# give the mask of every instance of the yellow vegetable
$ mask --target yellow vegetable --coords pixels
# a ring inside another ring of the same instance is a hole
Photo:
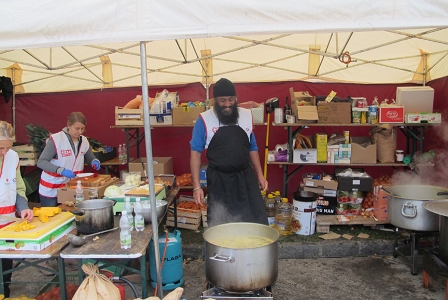
[[[49,221],[49,216],[43,212],[40,212],[39,216],[38,217],[41,222],[45,223]]]
[[[36,225],[32,224],[29,224],[28,221],[25,220],[20,223],[14,224],[13,226],[9,226],[5,228],[5,231],[12,231],[16,232],[25,231],[36,228]]]
[[[60,207],[41,207],[39,208],[35,207],[34,206],[33,211],[34,216],[40,217],[38,216],[42,213],[43,213],[48,216],[53,216],[61,212],[62,211]]]

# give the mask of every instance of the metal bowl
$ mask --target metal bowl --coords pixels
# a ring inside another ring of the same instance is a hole
[[[160,219],[165,213],[167,206],[167,201],[163,200],[156,200],[156,205],[157,219]],[[152,211],[151,207],[148,208],[144,207],[143,209],[142,207],[142,212],[144,219],[145,223],[151,223],[152,221]]]

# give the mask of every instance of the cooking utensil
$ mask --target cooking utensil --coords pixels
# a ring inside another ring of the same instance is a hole
[[[444,263],[448,263],[448,200],[436,200],[434,201],[426,202],[422,205],[425,209],[435,214],[439,215],[439,257]]]
[[[242,223],[229,223],[215,226],[206,230],[203,235],[205,242],[205,262],[206,276],[207,280],[215,286],[227,291],[238,292],[245,292],[258,290],[270,285],[276,281],[278,274],[278,242],[279,234],[277,230],[266,225],[240,222]],[[230,248],[217,245],[214,241],[220,238],[239,239],[249,238],[257,237],[273,241],[265,245],[251,248]]]
[[[141,162],[143,171],[144,173],[144,177],[147,178],[147,174],[144,161],[142,160]]]
[[[142,214],[144,218],[145,223],[152,223],[152,216],[151,207],[147,204],[149,203],[142,203]],[[156,200],[156,205],[157,219],[161,218],[165,213],[167,206],[167,201],[163,200]],[[149,202],[149,200],[145,200],[144,202]]]
[[[385,187],[381,185],[381,189],[383,190],[390,195],[396,197],[400,197],[397,195],[393,192],[387,188],[385,188]]]
[[[440,196],[448,196],[448,191],[440,191],[442,192],[438,192],[437,195]]]
[[[117,227],[99,232],[96,233],[83,236],[78,236],[69,233],[67,236],[69,241],[73,246],[78,247],[83,245],[86,243],[86,239],[87,237],[96,236],[100,234],[106,233],[117,229],[120,227]]]
[[[438,192],[446,191],[446,188],[427,185],[396,185],[388,188],[395,196],[390,196],[388,204],[388,215],[390,224],[403,229],[419,231],[439,231],[439,216],[422,207],[424,203],[439,200],[448,199],[448,197],[438,195]]]
[[[80,173],[76,174],[76,177],[80,177],[81,178],[86,177],[93,176],[94,173]]]
[[[95,233],[113,228],[114,222],[113,206],[118,202],[114,200],[100,199],[94,199],[90,200],[86,200],[76,204],[76,209],[70,212],[75,215],[75,221],[76,227],[79,233],[86,234],[90,234]]]

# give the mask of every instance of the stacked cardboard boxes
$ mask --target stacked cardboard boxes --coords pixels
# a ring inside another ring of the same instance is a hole
[[[304,185],[303,190],[315,193],[318,195],[317,204],[317,214],[323,214],[332,215],[336,213],[337,198],[336,198],[338,186],[337,182],[332,176],[328,175],[321,174],[315,173],[304,175],[302,179]]]

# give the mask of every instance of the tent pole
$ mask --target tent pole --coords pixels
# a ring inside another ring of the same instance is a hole
[[[15,88],[14,84],[15,80],[15,70],[16,69],[12,68],[12,81],[13,85],[12,98],[12,125],[15,132],[16,130],[16,105],[15,92]]]
[[[151,136],[150,119],[145,116],[149,116],[148,87],[146,54],[146,42],[140,42],[141,77],[142,83],[143,113],[144,111],[144,125],[145,141],[147,165],[147,172],[150,195],[150,206],[154,208],[157,204],[156,203],[154,179],[154,170],[152,162],[153,160]],[[162,299],[163,295],[161,271],[159,267],[160,261],[158,230],[158,221],[154,222],[151,222],[152,226],[156,270],[157,276],[157,283],[158,297]],[[156,209],[151,209],[152,220],[157,220],[157,213]]]

